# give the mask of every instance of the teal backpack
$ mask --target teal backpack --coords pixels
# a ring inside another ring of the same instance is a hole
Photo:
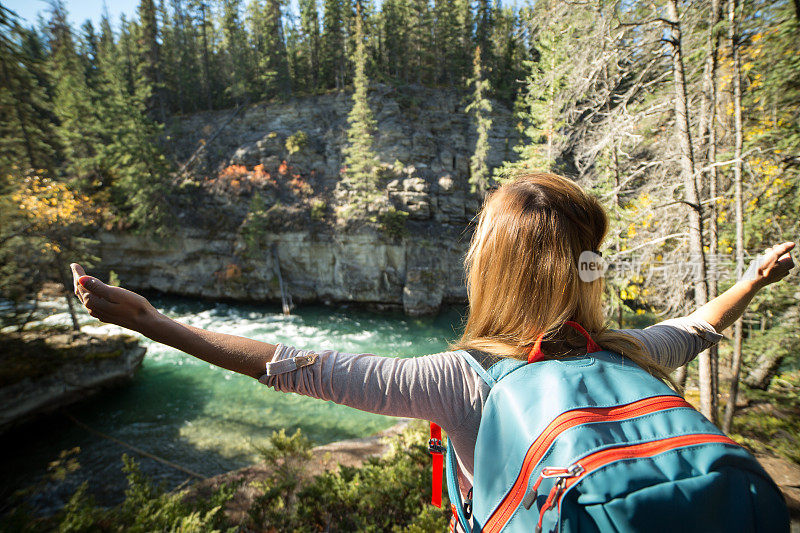
[[[483,410],[475,451],[474,487],[464,502],[458,487],[454,452],[449,442],[446,448],[447,487],[453,511],[452,530],[458,521],[465,532],[614,532],[618,531],[675,532],[751,531],[789,532],[789,513],[779,489],[752,455],[729,438],[665,384],[621,355],[602,350],[579,325],[567,322],[587,337],[587,356],[543,360],[538,341],[528,362],[458,351],[491,388]],[[434,479],[444,448],[433,424],[430,448],[434,456]]]

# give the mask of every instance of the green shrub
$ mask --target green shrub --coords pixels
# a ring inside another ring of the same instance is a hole
[[[255,446],[267,466],[269,474],[255,486],[262,494],[255,498],[248,514],[255,528],[261,528],[267,523],[286,531],[291,531],[300,526],[296,513],[298,492],[306,470],[306,465],[311,456],[311,442],[298,430],[291,436],[287,436],[283,428],[278,432],[274,432],[266,446]]]
[[[287,467],[284,461],[304,463],[304,448],[292,440],[300,438],[298,432],[291,438],[278,434],[282,446],[272,447],[272,455],[266,456],[269,466],[283,468],[280,472],[269,476],[263,496],[257,499],[250,513],[255,528],[280,531],[413,531],[422,532],[446,530],[449,519],[449,504],[445,495],[443,509],[430,506],[430,456],[427,450],[427,437],[422,424],[416,424],[392,440],[390,453],[381,458],[373,458],[360,468],[341,466],[337,470],[303,481],[302,471],[292,466]]]
[[[387,236],[393,238],[402,238],[408,234],[408,230],[406,226],[406,222],[408,217],[408,213],[391,207],[385,212],[378,215],[379,229]]]
[[[320,221],[324,220],[327,211],[328,205],[324,200],[319,199],[311,201],[311,209],[310,213],[311,219],[316,221]]]
[[[15,506],[0,520],[0,531],[35,531],[84,532],[141,532],[164,531],[187,533],[217,532],[226,527],[229,532],[237,529],[228,525],[222,508],[234,495],[234,487],[224,485],[204,500],[193,502],[185,501],[185,491],[169,492],[162,487],[153,485],[147,476],[143,475],[135,461],[123,454],[124,471],[127,475],[128,487],[125,493],[125,500],[119,505],[109,509],[98,506],[88,491],[89,485],[86,481],[78,488],[61,511],[52,517],[37,518],[33,510],[23,503]],[[36,486],[30,491],[35,492]]]
[[[741,393],[750,400],[751,405],[737,411],[733,421],[731,436],[734,440],[755,452],[773,453],[800,464],[800,450],[797,445],[800,434],[800,369],[792,372],[785,372],[775,377],[767,391],[751,389],[742,383]]]
[[[135,461],[123,456],[128,482],[124,503],[107,510],[96,505],[85,483],[76,491],[59,514],[50,518],[35,518],[33,511],[21,504],[11,509],[0,520],[0,531],[115,531],[149,532],[156,531],[204,532],[237,529],[284,532],[326,531],[335,532],[413,532],[445,531],[449,521],[449,501],[444,493],[442,509],[431,506],[430,456],[427,450],[427,433],[423,423],[415,423],[390,441],[390,452],[383,457],[370,459],[361,467],[340,466],[337,470],[312,477],[308,473],[307,466],[312,455],[310,442],[298,431],[288,437],[284,431],[274,433],[266,446],[257,447],[266,464],[268,475],[253,486],[258,492],[249,510],[250,523],[234,524],[224,515],[224,506],[233,496],[236,488],[225,484],[209,497],[187,500],[184,492],[168,492],[152,483],[141,472]]]
[[[308,137],[306,133],[301,130],[299,130],[288,137],[285,143],[286,150],[288,151],[290,155],[295,153],[304,148],[308,145]]]
[[[251,200],[248,212],[239,229],[239,234],[245,245],[245,255],[250,256],[260,252],[263,248],[265,238],[270,232],[280,228],[287,222],[286,208],[278,201],[271,206],[268,205],[257,191]]]

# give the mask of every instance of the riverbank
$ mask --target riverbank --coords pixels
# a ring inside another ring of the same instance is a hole
[[[30,331],[1,333],[0,339],[3,349],[0,353],[0,434],[17,425],[29,422],[42,415],[86,399],[105,389],[131,380],[142,363],[146,350],[136,337],[122,334],[108,335],[98,335],[64,330],[60,328],[49,328]]]
[[[35,434],[9,440],[5,461],[27,465],[18,477],[29,483],[41,483],[31,473],[44,471],[51,462],[81,465],[60,483],[42,482],[33,502],[39,516],[60,520],[71,508],[82,482],[88,487],[77,501],[93,502],[89,508],[110,516],[124,504],[131,482],[121,470],[120,456],[126,452],[138,462],[140,484],[163,485],[164,493],[141,504],[155,507],[172,498],[188,499],[182,519],[201,507],[193,503],[191,494],[202,494],[201,501],[219,503],[219,529],[247,522],[265,525],[292,506],[290,521],[306,520],[312,503],[319,500],[321,524],[341,524],[341,530],[347,530],[347,518],[335,514],[340,507],[363,518],[371,498],[411,498],[402,492],[411,490],[415,512],[426,512],[430,488],[430,459],[424,447],[426,439],[422,431],[416,440],[405,438],[400,459],[393,448],[364,437],[392,424],[393,420],[296,395],[277,393],[250,379],[230,373],[143,339],[149,354],[135,380],[128,385],[101,395],[68,411],[86,425],[206,477],[189,488],[189,497],[180,490],[193,480],[185,471],[160,464],[106,439],[98,439],[62,415],[47,418],[45,424],[36,424]],[[309,347],[333,345],[346,351],[411,356],[447,349],[443,342],[461,318],[457,312],[434,319],[411,319],[398,313],[380,315],[357,310],[304,307],[288,318],[276,307],[211,302],[158,297],[152,301],[163,312],[187,324],[263,340]],[[777,377],[768,392],[745,390],[734,428],[734,437],[754,451],[784,492],[796,515],[800,519],[800,478],[797,464],[775,454],[796,452],[796,428],[800,427],[800,375],[787,373]],[[81,312],[78,317],[85,331],[100,335],[115,335],[119,328],[100,324]],[[69,321],[64,307],[48,309],[48,324],[56,326]],[[288,438],[299,427],[308,442]],[[281,458],[288,455],[298,460],[287,469]],[[388,450],[389,456],[380,468],[372,465]],[[61,460],[60,450],[81,449]],[[269,435],[282,429],[287,432],[277,440]],[[301,494],[313,502],[295,502]],[[367,483],[372,489],[359,488],[358,483]],[[329,443],[311,448],[311,443]]]
[[[301,454],[302,464],[296,465],[299,484],[307,483],[315,477],[327,472],[334,472],[340,468],[360,468],[371,459],[381,458],[390,452],[398,437],[409,430],[415,422],[409,419],[401,419],[398,423],[389,428],[368,437],[342,440],[311,448],[306,456]],[[232,524],[241,524],[246,522],[253,508],[270,488],[269,483],[274,477],[279,469],[286,467],[286,458],[280,458],[277,462],[268,460],[243,468],[200,481],[187,488],[186,497],[188,501],[208,498],[212,494],[224,487],[236,487],[232,496],[223,509],[226,519]]]

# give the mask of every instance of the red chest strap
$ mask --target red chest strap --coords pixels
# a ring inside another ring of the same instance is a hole
[[[579,324],[573,321],[566,321],[564,324],[572,327],[578,331],[583,336],[584,336],[587,342],[586,350],[587,354],[601,351],[602,349],[591,337],[587,331]],[[542,360],[545,356],[541,349],[541,345],[544,337],[544,333],[538,336],[533,345],[528,352],[528,364]]]

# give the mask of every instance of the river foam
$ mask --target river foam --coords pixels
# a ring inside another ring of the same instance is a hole
[[[148,349],[143,365],[132,383],[120,389],[103,393],[69,412],[92,428],[209,477],[259,460],[255,446],[265,443],[273,431],[284,429],[290,433],[299,428],[316,444],[369,435],[392,425],[397,419],[362,412],[323,401],[274,391],[251,379],[206,363],[142,337]],[[185,324],[273,343],[281,343],[307,348],[406,357],[445,351],[448,340],[455,338],[460,316],[453,310],[433,318],[409,318],[399,314],[383,314],[354,309],[319,307],[301,308],[288,317],[281,314],[279,307],[226,303],[159,297],[150,300],[161,312]],[[24,469],[10,468],[14,473],[28,477],[43,469],[61,450],[80,446],[78,479],[89,479],[92,486],[105,486],[105,496],[122,494],[124,482],[119,472],[121,453],[131,452],[110,441],[89,434],[71,424],[55,420],[56,434],[41,439],[34,428],[20,438],[30,440],[25,447]],[[141,467],[158,480],[177,486],[187,475],[143,458]],[[46,303],[41,323],[55,325],[71,323],[63,301]],[[100,323],[80,309],[79,316],[83,331],[94,333],[133,333],[115,326]]]

